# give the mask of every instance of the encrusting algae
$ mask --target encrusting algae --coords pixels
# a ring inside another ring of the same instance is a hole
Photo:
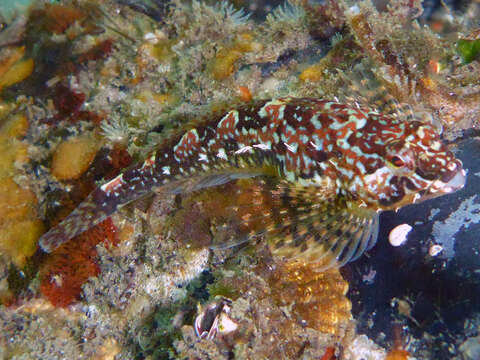
[[[15,84],[29,77],[34,69],[34,62],[32,58],[23,59],[25,52],[25,47],[16,47],[8,48],[2,52],[0,60],[0,91],[5,88]]]
[[[81,287],[89,278],[97,275],[101,272],[96,260],[97,253],[96,246],[101,243],[110,246],[117,245],[118,241],[115,227],[110,218],[104,221],[85,233],[79,236],[78,241],[65,244],[56,251],[42,266],[40,272],[40,292],[55,306],[65,307],[77,300],[81,292]]]
[[[15,265],[20,267],[24,265],[27,258],[33,255],[37,246],[38,236],[43,233],[44,227],[37,214],[37,199],[34,193],[29,189],[21,186],[15,182],[15,176],[20,173],[17,168],[28,161],[27,144],[21,140],[27,133],[29,124],[26,116],[22,112],[5,114],[0,122],[0,151],[2,155],[2,161],[0,165],[0,253],[9,258]]]
[[[3,101],[0,127],[0,223],[0,254],[6,265],[0,268],[1,299],[0,320],[25,325],[8,343],[8,331],[0,336],[0,354],[53,358],[63,353],[93,358],[281,358],[354,359],[357,339],[347,281],[339,268],[371,249],[378,238],[379,214],[462,189],[467,172],[444,137],[453,141],[458,132],[478,125],[478,93],[465,89],[479,78],[469,73],[449,79],[449,74],[466,70],[462,65],[476,66],[475,39],[465,36],[457,45],[426,27],[415,25],[423,7],[418,1],[393,3],[380,10],[368,2],[291,0],[269,12],[262,22],[226,1],[217,2],[172,0],[166,2],[63,0],[56,4],[34,4],[17,43],[0,49],[0,88]],[[30,319],[69,327],[63,337],[46,325],[43,351],[31,344],[35,328]],[[408,352],[396,347],[388,356],[407,356]],[[464,62],[446,66],[459,53]],[[24,285],[9,289],[14,277]],[[66,340],[60,346],[52,333]]]
[[[100,147],[100,144],[93,134],[83,134],[83,135],[66,140],[59,144],[54,151],[52,159],[51,172],[54,177],[61,181],[75,179],[79,178],[89,167],[93,161]]]

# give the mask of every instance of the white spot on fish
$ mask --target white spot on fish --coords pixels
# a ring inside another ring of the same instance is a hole
[[[439,151],[441,148],[441,143],[438,141],[434,141],[433,143],[432,141],[431,148],[435,151]]]
[[[241,154],[249,152],[253,149],[252,148],[251,146],[246,146],[242,147],[236,151],[235,150],[235,154]]]
[[[285,142],[284,143],[284,144],[288,151],[293,152],[291,153],[296,153],[298,146],[296,143],[289,144]]]
[[[235,128],[239,120],[239,115],[237,110],[233,110],[229,112],[220,120],[220,121],[217,126],[218,129],[222,128],[226,129],[227,128]],[[230,126],[230,124],[226,124],[228,123],[226,122],[230,120],[230,118],[233,118],[233,126]]]
[[[108,194],[116,189],[122,185],[124,181],[123,180],[123,174],[121,174],[116,177],[108,182],[104,184],[100,187],[101,190]]]
[[[310,122],[313,124],[316,129],[321,129],[322,127],[322,123],[318,120],[319,114],[316,114],[310,118]]]
[[[420,126],[417,131],[417,134],[421,140],[422,139],[426,136],[425,135],[424,126]]]
[[[258,144],[254,144],[253,147],[258,148],[262,150],[270,150],[271,148],[271,144],[267,143],[267,144],[260,143]]]
[[[226,160],[228,160],[227,154],[226,153],[224,149],[222,148],[220,148],[216,156],[219,158]]]
[[[450,171],[454,171],[457,167],[457,164],[454,162],[452,162],[447,165],[447,169]]]

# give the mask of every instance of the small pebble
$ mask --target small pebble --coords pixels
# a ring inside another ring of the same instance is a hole
[[[408,233],[412,230],[411,226],[407,224],[401,224],[392,229],[389,235],[389,241],[392,246],[396,247],[400,246],[406,242]]]
[[[144,40],[152,43],[155,44],[158,42],[158,39],[156,35],[150,32],[148,33],[146,33],[143,38]]]
[[[438,255],[442,250],[443,252],[443,247],[441,245],[435,244],[431,246],[430,245],[429,251],[429,255],[433,257]]]
[[[478,336],[476,337],[468,338],[459,348],[465,360],[470,360],[479,359],[480,355],[480,337]]]

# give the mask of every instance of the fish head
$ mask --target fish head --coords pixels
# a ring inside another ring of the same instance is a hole
[[[435,128],[427,124],[415,121],[408,124],[402,136],[390,139],[386,142],[381,154],[383,162],[374,172],[364,177],[365,190],[364,195],[370,198],[366,203],[374,206],[378,210],[386,210],[397,209],[403,206],[455,192],[464,186],[466,178],[466,172],[463,168],[462,164],[441,140],[439,135]]]

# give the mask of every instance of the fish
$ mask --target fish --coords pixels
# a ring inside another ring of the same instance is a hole
[[[281,258],[309,262],[325,261],[325,268],[342,265],[357,258],[375,244],[378,234],[379,213],[457,191],[465,185],[466,173],[461,163],[442,141],[437,129],[430,124],[392,112],[384,113],[375,108],[323,99],[284,97],[254,101],[194,123],[163,142],[142,162],[95,189],[73,212],[39,239],[39,245],[44,252],[52,252],[62,244],[94,226],[126,204],[153,192],[160,194],[187,194],[221,186],[233,182],[243,182],[251,185],[242,188],[251,203],[225,209],[229,219],[252,229],[246,238],[263,235],[272,253]]]

